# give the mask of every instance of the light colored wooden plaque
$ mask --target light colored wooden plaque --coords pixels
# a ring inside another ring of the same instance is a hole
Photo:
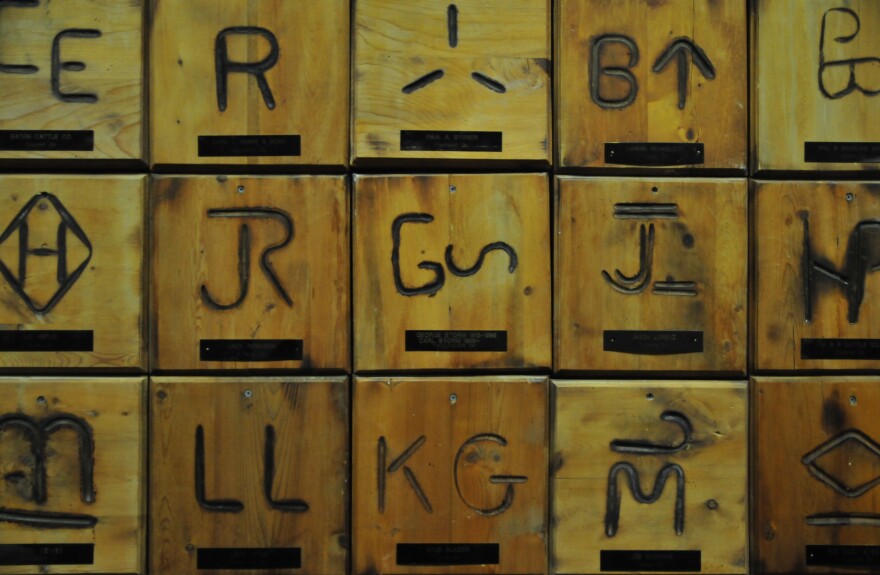
[[[429,0],[360,0],[355,4],[352,160],[357,164],[374,159],[524,160],[547,165],[551,160],[550,0],[509,0],[501,7],[478,0],[443,1]],[[403,131],[425,131],[434,133],[408,137]],[[475,135],[479,132],[498,132],[493,136]]]
[[[547,574],[547,453],[548,449],[547,378],[484,377],[480,378],[355,378],[353,400],[353,516],[354,557],[352,571],[357,574],[480,573]],[[494,546],[497,557],[495,564],[461,564],[461,555],[481,556],[477,545]],[[399,545],[419,544],[414,557],[440,562],[432,566],[422,563],[408,564]]]
[[[304,1],[300,0],[266,0],[259,2],[242,2],[238,0],[151,0],[152,17],[151,44],[151,158],[154,165],[212,164],[260,166],[273,165],[317,165],[341,167],[347,165],[349,121],[349,2],[341,0]],[[233,69],[226,75],[217,63],[225,48],[226,59],[244,70]],[[213,143],[204,141],[200,152],[199,137],[227,137]],[[299,137],[299,153],[293,145],[282,136]],[[221,95],[226,77],[225,104]],[[260,71],[267,89],[261,88]]]
[[[556,370],[565,371],[647,371],[745,374],[747,343],[747,184],[743,179],[669,179],[573,178],[558,178],[555,259]]]
[[[346,369],[350,368],[349,245],[348,187],[346,176],[256,177],[169,176],[155,178],[152,196],[153,237],[152,252],[153,279],[152,306],[153,366],[157,369],[218,369],[261,368]]]
[[[877,556],[877,528],[880,523],[880,492],[874,484],[880,475],[880,423],[876,415],[880,406],[880,379],[864,377],[755,377],[753,381],[753,445],[752,462],[754,514],[752,535],[755,558],[753,573],[819,573],[876,572],[880,566]],[[846,557],[845,561],[827,560],[830,549],[807,549],[807,545],[826,546],[858,546],[847,551],[838,548],[837,555]]]
[[[183,378],[159,377],[151,379],[150,516],[150,572],[182,575],[219,572],[215,569],[198,569],[199,557],[218,549],[299,549],[301,567],[268,570],[272,573],[295,572],[344,575],[348,559],[349,389],[347,377],[271,378]],[[258,566],[246,560],[260,560],[259,551],[238,555],[248,573]],[[197,490],[204,486],[202,505],[197,498]],[[200,483],[196,473],[205,472]]]
[[[552,560],[556,574],[600,574],[600,553],[604,551],[700,551],[700,567],[695,573],[748,573],[747,382],[669,381],[554,381],[553,512],[554,528]],[[652,568],[645,566],[631,570],[645,573],[673,571],[674,564],[661,557]],[[630,486],[630,474],[637,479],[645,503],[638,503]],[[677,512],[677,489],[683,485],[681,513]],[[619,499],[610,498],[613,472]],[[655,497],[659,480],[663,490]],[[620,501],[615,515],[613,501]]]
[[[754,202],[754,244],[755,254],[754,325],[755,367],[762,370],[823,369],[875,369],[880,367],[880,314],[872,303],[880,295],[880,275],[871,270],[880,260],[880,184],[849,182],[756,182]]]
[[[354,293],[355,367],[358,371],[388,369],[497,368],[547,368],[551,360],[550,273],[548,180],[545,174],[481,175],[456,174],[411,176],[356,176],[354,210]],[[427,337],[427,331],[448,332]],[[462,334],[462,330],[492,333]],[[506,351],[499,343],[506,337]],[[400,243],[395,250],[395,234]],[[453,266],[446,259],[449,251]],[[400,272],[395,274],[395,260]]]
[[[747,167],[748,94],[746,9],[744,0],[674,0],[654,3],[641,0],[560,0],[556,14],[556,97],[559,166],[565,168],[654,167],[659,164],[623,164],[619,158],[606,157],[605,143],[704,144],[702,161],[683,164],[673,159],[666,167],[690,167],[746,171]]]
[[[143,43],[144,9],[142,1],[97,0],[56,2],[48,0],[33,0],[32,5],[25,2],[4,3],[0,29],[0,162],[25,159],[100,160],[144,160],[144,60]],[[53,63],[53,53],[57,53],[57,61]]]
[[[753,171],[774,170],[877,170],[880,166],[880,12],[874,2],[857,2],[850,0],[759,0],[752,3],[752,123]],[[818,157],[807,157],[806,142],[822,143]]]
[[[144,371],[147,367],[144,274],[146,176],[89,176],[9,175],[0,178],[0,332],[4,350],[0,352],[0,368],[112,368]]]
[[[0,484],[0,548],[4,559],[0,564],[0,573],[11,575],[53,573],[142,574],[145,566],[146,502],[146,454],[147,424],[145,403],[146,381],[141,378],[10,378],[0,378],[0,477],[5,478]],[[89,565],[77,549],[64,549],[63,545],[92,546],[93,561]],[[27,552],[34,553],[22,566],[11,562],[24,557]],[[61,559],[77,558],[78,564],[61,564]],[[8,546],[26,545],[28,550],[3,548]]]

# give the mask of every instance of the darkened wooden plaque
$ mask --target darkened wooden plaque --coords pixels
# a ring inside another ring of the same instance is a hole
[[[355,369],[359,371],[388,369],[547,368],[551,363],[549,212],[547,177],[542,174],[518,174],[498,175],[455,174],[447,175],[355,176],[353,259],[354,263]]]
[[[147,423],[145,403],[146,381],[142,378],[110,378],[12,377],[0,379],[0,485],[0,574],[9,575],[52,573],[108,574],[144,574],[146,535],[146,455]]]
[[[487,377],[479,378],[356,378],[354,396],[353,475],[353,573],[458,574],[490,573],[539,574],[547,573],[547,449],[548,443],[547,382],[545,378]]]
[[[880,379],[865,377],[755,377],[753,381],[753,445],[752,466],[754,493],[753,549],[755,554],[755,573],[836,573],[849,572],[872,573],[880,570],[880,552],[877,531],[880,526],[880,498],[877,487],[880,482],[880,425],[877,414],[880,403]]]
[[[146,272],[144,267],[146,176],[83,176],[5,175],[0,178],[0,368],[121,369],[144,372],[147,366],[145,296]]]
[[[747,334],[747,183],[741,179],[695,179],[589,178],[561,177],[557,179],[555,269],[555,369],[562,372],[621,371],[708,372],[744,375],[746,368]]]
[[[754,297],[754,339],[756,368],[764,370],[819,369],[871,369],[880,367],[880,314],[872,304],[880,289],[880,277],[873,271],[880,259],[880,184],[849,182],[756,182],[754,199],[755,213],[754,243],[756,267]]]
[[[348,185],[344,176],[277,176],[257,177],[161,176],[154,179],[152,208],[153,220],[152,282],[153,366],[158,369],[253,369],[257,368],[348,369],[350,360]],[[197,321],[180,322],[183,316]]]
[[[305,573],[345,574],[348,560],[349,437],[348,378],[210,378],[158,377],[151,380],[150,514],[151,522],[150,572],[186,575],[218,570],[238,572]]]
[[[669,381],[555,381],[555,420],[552,473],[554,531],[552,556],[557,574],[595,574],[610,572],[748,573],[747,385],[743,382]]]

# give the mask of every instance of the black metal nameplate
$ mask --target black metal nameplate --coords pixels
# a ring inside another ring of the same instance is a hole
[[[93,330],[1,330],[0,335],[0,352],[92,352],[94,344]]]
[[[873,568],[880,568],[880,546],[868,545],[864,546],[854,545],[807,545],[805,550],[807,566],[850,567]]]
[[[198,136],[198,157],[268,156],[301,156],[301,139],[299,135],[253,136]]]
[[[214,569],[219,570],[256,570],[279,569],[301,569],[301,548],[199,548],[197,552],[197,569],[202,570]]]
[[[476,131],[430,131],[400,130],[400,150],[405,151],[449,151],[472,152],[502,152],[502,132]]]
[[[600,555],[600,571],[604,572],[609,571],[638,572],[644,571],[661,572],[701,572],[701,551],[668,551],[654,550],[650,551],[638,550],[627,551],[615,550],[601,550]]]
[[[700,143],[687,144],[683,143],[605,143],[605,163],[639,166],[675,166],[699,164],[704,164],[704,145]]]
[[[500,544],[457,544],[447,543],[445,544],[397,544],[397,565],[406,566],[441,566],[464,565],[499,565],[500,551]]]
[[[303,361],[303,340],[286,339],[268,340],[201,339],[200,344],[200,361],[264,362],[275,361]]]
[[[507,331],[454,330],[406,330],[405,335],[405,352],[507,352]]]
[[[818,339],[802,338],[801,343],[801,358],[818,360],[827,359],[854,360],[875,360],[880,359],[880,339],[851,339],[829,338]]]
[[[804,161],[818,163],[880,163],[880,142],[804,142]]]
[[[0,544],[0,566],[63,565],[94,565],[94,544]]]
[[[0,130],[0,151],[94,151],[94,132],[90,130]]]
[[[676,354],[703,353],[703,331],[644,331],[622,330],[604,330],[603,335],[603,350],[607,352],[614,352],[641,355],[671,355]]]

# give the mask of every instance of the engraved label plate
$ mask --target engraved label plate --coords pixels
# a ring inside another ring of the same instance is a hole
[[[875,163],[880,162],[880,142],[804,142],[804,161],[818,163]]]
[[[225,361],[248,362],[281,361],[303,361],[303,340],[290,339],[245,340],[233,339],[201,339],[199,348],[200,361]]]
[[[496,544],[469,544],[447,543],[423,544],[406,544],[398,543],[397,548],[397,554],[396,559],[397,565],[412,566],[438,566],[461,565],[499,565],[500,546]]]
[[[806,545],[805,550],[805,562],[807,566],[818,566],[852,568],[880,568],[880,546],[872,545]]]
[[[94,151],[94,131],[90,130],[0,130],[0,151]]]
[[[455,330],[407,330],[405,338],[405,348],[407,352],[435,351],[456,352],[507,352],[507,331]]]
[[[197,570],[255,570],[278,569],[300,569],[302,564],[301,548],[296,547],[292,548],[200,548],[197,552]]]
[[[0,352],[93,352],[94,334],[92,330],[2,330],[0,334]]]
[[[502,152],[503,133],[488,131],[434,131],[412,130],[400,130],[400,149],[404,151],[450,151],[473,152]]]
[[[604,351],[616,352],[641,355],[666,355],[703,352],[703,331],[649,331],[627,330],[604,330],[603,335],[603,346]]]
[[[880,359],[880,339],[848,338],[801,338],[801,359],[875,360]]]
[[[94,544],[0,544],[0,566],[51,565],[94,565]]]
[[[680,143],[605,143],[605,164],[644,166],[676,166],[700,164],[704,164],[704,145],[700,143],[690,144]]]
[[[701,551],[664,551],[654,550],[650,551],[608,550],[601,550],[600,555],[600,571],[647,572],[701,572]]]
[[[301,155],[301,139],[299,135],[285,135],[269,136],[265,135],[253,136],[198,136],[198,157],[235,157],[248,156],[255,157],[264,156],[269,157],[288,156],[293,157]]]

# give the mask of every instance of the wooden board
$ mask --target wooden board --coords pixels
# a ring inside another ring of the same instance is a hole
[[[144,7],[142,1],[97,0],[56,2],[48,0],[33,0],[29,2],[5,2],[0,20],[0,67],[11,66],[0,71],[0,163],[12,164],[12,160],[145,160],[144,83],[144,60],[143,45]]]
[[[754,241],[755,257],[754,322],[755,368],[762,370],[820,369],[877,369],[880,365],[880,313],[872,303],[880,292],[880,276],[871,270],[880,254],[880,184],[848,182],[756,182],[754,197]]]
[[[606,571],[659,572],[748,573],[747,382],[668,381],[554,381],[553,512],[554,529],[552,553],[555,573],[597,574]],[[644,501],[638,502],[630,483],[635,479]]]
[[[352,159],[357,165],[373,159],[522,160],[548,165],[551,160],[550,0],[507,0],[502,8],[479,0],[440,1],[432,0],[359,0],[355,3]]]
[[[404,574],[473,573],[547,574],[547,451],[548,447],[547,378],[487,377],[481,378],[355,379],[353,428],[353,574],[392,573]]]
[[[455,174],[410,176],[356,176],[354,208],[354,290],[355,370],[474,368],[548,368],[551,360],[549,206],[546,174],[486,175]]]
[[[342,0],[324,0],[317,2],[282,0],[243,2],[236,0],[151,0],[151,154],[153,165],[208,164],[260,166],[273,165],[300,165],[345,166],[348,158],[349,108],[349,2]]]
[[[346,377],[318,378],[184,378],[160,377],[151,379],[150,515],[151,523],[150,573],[185,575],[238,572],[291,573],[345,574],[348,559],[349,387]]]
[[[758,0],[751,4],[754,32],[752,36],[752,124],[753,170],[877,170],[880,166],[880,12],[874,2],[847,0]]]
[[[753,453],[752,458],[754,514],[753,525],[754,573],[812,573],[877,572],[880,568],[877,528],[880,523],[880,492],[875,485],[866,490],[858,489],[880,477],[880,421],[876,416],[880,405],[880,379],[864,377],[761,378],[753,378]]]
[[[559,178],[557,194],[557,236],[555,269],[556,371],[630,371],[709,372],[745,375],[747,338],[747,192],[745,179],[679,179]]]
[[[632,168],[683,167],[745,171],[747,167],[748,94],[746,1],[742,0],[676,0],[657,2],[638,0],[561,0],[557,5],[556,45],[558,162],[561,168]],[[606,144],[623,144],[607,150]],[[624,144],[649,144],[636,148]]]
[[[19,378],[0,378],[0,477],[4,478],[0,485],[0,574],[88,573],[93,574],[144,574],[145,561],[146,455],[147,424],[145,403],[146,381],[142,378]]]
[[[70,368],[146,370],[145,315],[145,271],[144,267],[145,231],[144,211],[146,176],[93,176],[5,175],[0,178],[0,325],[0,369],[45,368]]]
[[[348,185],[345,176],[257,177],[164,176],[154,179],[153,200],[152,302],[153,366],[158,369],[265,368],[350,369],[350,358]],[[196,321],[181,322],[183,316]]]

